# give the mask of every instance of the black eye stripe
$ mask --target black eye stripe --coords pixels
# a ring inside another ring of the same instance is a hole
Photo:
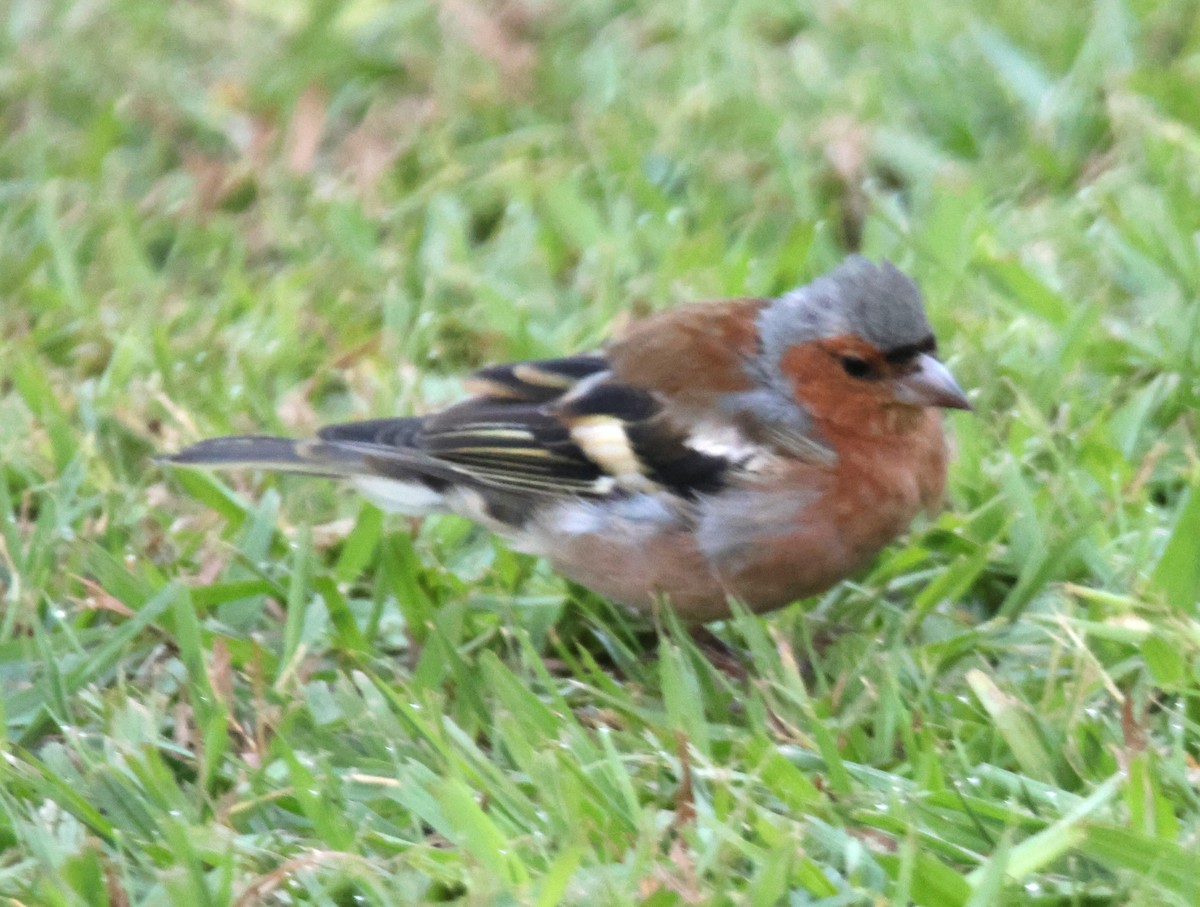
[[[918,342],[889,349],[883,357],[890,363],[898,364],[906,362],[921,354],[937,352],[936,340],[933,335],[929,335]]]

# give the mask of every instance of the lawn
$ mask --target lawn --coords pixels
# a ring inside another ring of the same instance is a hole
[[[0,8],[0,814],[0,899],[11,905],[909,905],[1200,905],[1200,6],[1195,0],[744,2],[308,0],[10,0]],[[857,251],[898,262],[922,284],[945,358],[977,408],[950,418],[957,445],[946,512],[918,525],[851,583],[762,619],[743,614],[711,628],[744,664],[744,676],[718,669],[670,617],[646,627],[458,518],[390,518],[329,481],[164,471],[151,457],[213,433],[305,433],[330,420],[418,412],[456,398],[464,372],[490,361],[589,350],[632,315],[699,298],[783,292]]]

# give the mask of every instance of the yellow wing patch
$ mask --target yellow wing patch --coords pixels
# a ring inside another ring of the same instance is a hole
[[[586,456],[615,478],[618,484],[631,490],[652,491],[659,487],[646,476],[646,467],[639,459],[625,430],[623,421],[617,417],[601,415],[590,415],[573,419],[570,424],[570,436]]]

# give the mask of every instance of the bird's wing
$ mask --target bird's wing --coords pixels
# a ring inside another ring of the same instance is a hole
[[[478,397],[516,402],[543,403],[552,401],[571,391],[580,381],[609,370],[609,361],[603,355],[579,355],[563,358],[527,361],[489,366],[475,372],[467,382],[468,390]]]
[[[665,490],[687,498],[719,488],[733,463],[728,457],[692,447],[690,434],[672,421],[655,393],[614,379],[603,356],[584,356],[490,367],[475,375],[470,384],[478,395],[420,420],[383,420],[334,426],[321,430],[319,439],[340,448],[353,447],[371,471],[401,479],[412,469],[412,456],[420,455],[474,488],[518,494],[596,497],[639,491]]]
[[[361,423],[332,426],[320,431],[321,440],[341,448],[352,446],[358,451],[367,470],[382,476],[401,479],[412,478],[413,456],[421,457],[416,472],[425,474],[424,463],[438,466],[438,473],[447,472],[459,483],[479,489],[493,489],[516,493],[596,495],[608,491],[602,471],[572,442],[567,428],[538,404],[508,398],[476,397],[419,420],[414,427],[405,420],[381,420],[364,431]]]
[[[686,500],[714,491],[751,466],[754,455],[737,435],[737,427],[704,415],[704,395],[744,391],[749,385],[738,356],[747,343],[757,305],[751,301],[701,305],[683,324],[670,311],[648,319],[654,330],[637,328],[605,354],[520,362],[485,368],[468,381],[474,397],[424,418],[382,419],[325,427],[315,439],[292,442],[278,438],[216,438],[167,458],[174,463],[220,467],[240,465],[349,477],[365,491],[378,479],[408,485],[421,503],[413,511],[430,509],[430,494],[438,498],[451,488],[468,488],[479,493],[492,513],[501,506],[510,515],[551,497],[603,498],[641,492],[665,492]],[[390,504],[401,510],[409,507],[398,488],[389,486]]]

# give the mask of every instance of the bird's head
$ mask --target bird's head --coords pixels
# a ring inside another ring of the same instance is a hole
[[[759,381],[794,399],[817,426],[853,428],[856,422],[864,424],[896,409],[947,408],[970,409],[969,402],[947,368],[936,357],[936,342],[919,290],[910,278],[888,262],[877,264],[856,255],[830,273],[771,302],[758,315],[759,352],[751,366]]]

